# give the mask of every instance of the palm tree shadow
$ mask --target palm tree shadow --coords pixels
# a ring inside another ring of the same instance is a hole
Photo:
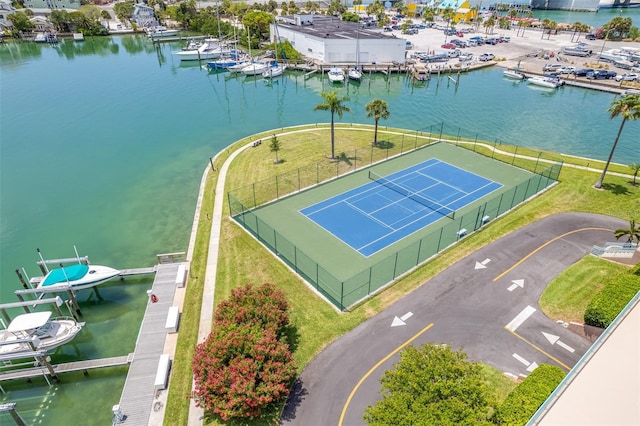
[[[372,146],[381,149],[391,149],[395,147],[395,145],[393,142],[384,140],[383,141],[379,141],[375,144],[372,143]]]
[[[360,161],[361,159],[360,157],[354,156],[349,157],[345,152],[341,152],[334,160],[336,162],[343,162],[348,165],[351,166],[353,165],[352,161]]]
[[[610,192],[615,195],[628,195],[631,193],[630,192],[625,186],[617,184],[605,183],[602,186],[605,190]]]

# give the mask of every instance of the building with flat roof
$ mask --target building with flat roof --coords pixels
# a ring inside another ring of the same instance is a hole
[[[371,29],[363,26],[359,23],[347,22],[336,18],[319,15],[295,15],[280,18],[280,22],[276,24],[271,24],[271,41],[275,41],[277,33],[281,41],[289,41],[296,50],[306,57],[324,64],[341,64],[358,63],[362,64],[404,62],[406,53],[406,40],[386,35],[379,29]]]

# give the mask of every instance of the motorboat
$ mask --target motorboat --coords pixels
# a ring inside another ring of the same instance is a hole
[[[71,341],[81,330],[85,323],[78,323],[73,317],[59,317],[52,319],[52,313],[48,311],[22,314],[13,319],[7,327],[0,331],[0,359],[5,355],[12,355],[22,352],[31,352],[35,350],[42,350],[49,351]]]
[[[75,290],[90,288],[109,280],[119,275],[120,271],[109,267],[97,265],[88,265],[83,263],[79,263],[70,266],[66,266],[50,270],[41,280],[36,278],[31,280],[33,285],[34,283],[38,289],[65,288],[70,287]]]
[[[549,88],[557,88],[563,85],[564,83],[563,81],[557,78],[550,77],[546,76],[536,76],[528,78],[528,83],[534,85]]]
[[[430,73],[426,66],[425,66],[421,64],[415,64],[413,67],[413,76],[415,80],[420,81],[426,81],[430,79]]]
[[[358,66],[354,67],[350,67],[347,72],[347,76],[349,80],[356,81],[360,81],[362,77],[362,73]]]
[[[207,39],[198,46],[192,46],[195,48],[190,48],[179,51],[173,52],[173,54],[179,57],[181,61],[188,61],[217,59],[222,55],[222,50],[219,44],[213,39]]]
[[[328,75],[329,80],[333,83],[343,83],[345,79],[345,75],[343,70],[340,68],[334,67],[329,70]]]
[[[244,75],[253,76],[263,74],[269,68],[270,64],[266,62],[252,62],[247,65],[240,70]]]
[[[524,80],[526,76],[522,73],[515,70],[512,70],[508,69],[504,71],[503,70],[503,75],[508,78],[519,80]]]
[[[245,59],[240,61],[234,65],[227,67],[227,70],[231,72],[232,73],[240,73],[246,67],[251,64],[251,60]]]
[[[156,26],[154,27],[149,27],[145,29],[146,32],[149,38],[154,39],[158,39],[172,37],[176,37],[180,31],[176,29],[168,29],[163,26]]]

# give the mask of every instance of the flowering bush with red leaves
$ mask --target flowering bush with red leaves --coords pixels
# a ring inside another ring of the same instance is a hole
[[[213,330],[206,340],[196,347],[193,362],[195,386],[194,396],[196,403],[207,411],[218,415],[225,421],[232,418],[257,417],[266,406],[287,396],[289,389],[289,384],[296,374],[296,365],[283,332],[289,321],[286,311],[288,307],[284,293],[271,284],[254,287],[251,283],[232,291],[231,299],[220,303],[215,313]]]

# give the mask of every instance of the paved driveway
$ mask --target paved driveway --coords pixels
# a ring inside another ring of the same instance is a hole
[[[379,378],[399,360],[398,352],[407,344],[417,345],[428,342],[450,344],[454,349],[463,348],[471,360],[479,360],[516,376],[526,376],[538,365],[544,363],[560,366],[567,371],[575,364],[590,346],[589,341],[571,332],[542,313],[537,301],[548,283],[562,271],[589,253],[592,246],[613,239],[613,230],[628,226],[625,221],[600,215],[576,213],[564,213],[551,216],[517,230],[461,260],[376,316],[363,323],[327,347],[303,371],[283,413],[281,423],[288,425],[322,426],[331,425],[361,425],[365,407],[379,399]]]

